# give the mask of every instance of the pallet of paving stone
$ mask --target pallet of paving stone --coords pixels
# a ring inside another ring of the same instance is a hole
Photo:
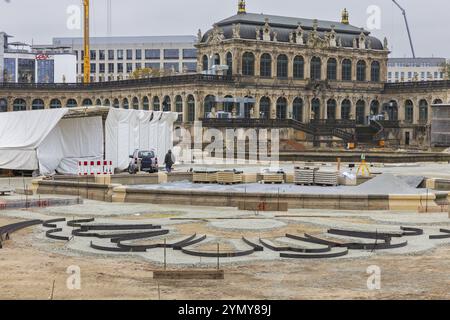
[[[314,183],[314,177],[315,173],[318,169],[317,168],[303,167],[296,167],[294,173],[294,183],[297,185],[313,185]]]
[[[235,184],[242,183],[243,181],[243,172],[232,170],[234,171],[228,170],[230,171],[222,171],[217,173],[217,183],[222,184]]]
[[[194,171],[193,174],[193,182],[196,183],[217,183],[217,171]]]
[[[262,183],[265,184],[280,184],[284,183],[284,173],[263,173],[262,176]]]
[[[329,186],[337,186],[338,184],[338,180],[339,172],[334,170],[317,170],[314,175],[314,184],[318,185]]]

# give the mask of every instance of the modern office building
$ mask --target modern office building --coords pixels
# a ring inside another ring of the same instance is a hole
[[[197,40],[196,36],[144,36],[140,37],[93,37],[90,39],[91,77],[91,82],[98,82],[120,80],[128,79],[133,72],[137,69],[150,68],[153,70],[163,70],[167,73],[175,74],[184,73],[195,72],[197,68],[197,52],[194,46]],[[78,80],[80,83],[83,77],[84,65],[83,60],[84,54],[82,38],[53,38],[53,45],[58,46],[66,46],[73,49],[77,57],[77,68]]]
[[[390,58],[388,61],[388,82],[400,82],[423,81],[428,81],[445,80],[446,76],[442,66],[446,63],[446,58],[436,58]]]
[[[8,42],[10,36],[4,32],[0,32],[0,82],[31,83],[68,83],[76,81],[76,59],[74,54],[70,48],[49,46],[31,46],[24,43],[16,42]]]

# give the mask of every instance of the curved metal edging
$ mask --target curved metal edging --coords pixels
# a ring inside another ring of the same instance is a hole
[[[90,243],[90,247],[94,249],[102,251],[115,252],[145,252],[145,250],[142,251],[129,249],[117,247],[109,247],[98,245],[93,244],[92,240]]]
[[[141,249],[146,250],[160,248],[172,248],[176,245],[179,246],[185,244],[183,243],[188,243],[196,237],[196,234],[193,235],[181,241],[174,243],[170,244],[166,243],[167,244],[161,243],[145,245],[131,245],[120,243],[124,240],[121,240],[117,242],[117,246],[121,248],[136,249]]]
[[[338,252],[321,253],[303,254],[279,253],[281,258],[304,259],[317,259],[332,258],[341,257],[347,255],[349,251],[350,250],[346,249],[345,250]]]
[[[185,249],[183,248],[181,249],[183,253],[193,256],[203,257],[216,258],[229,258],[247,256],[252,254],[257,250],[252,245],[252,249],[243,251],[225,252],[203,252],[192,250]]]
[[[81,225],[80,228],[83,231],[109,231],[113,230],[117,231],[124,230],[144,230],[157,229],[161,229],[161,226],[157,225],[149,224],[137,224],[133,225]]]
[[[65,241],[69,241],[70,239],[70,238],[66,236],[61,236],[53,234],[56,233],[61,232],[64,230],[61,228],[55,228],[57,229],[53,229],[46,231],[46,237],[51,239]]]
[[[423,229],[409,227],[405,227],[401,226],[400,228],[403,232],[403,236],[418,236],[423,235],[424,232]]]
[[[87,223],[95,221],[95,218],[89,218],[87,219],[82,219],[72,220],[67,222],[67,226],[73,227],[77,227],[77,228],[81,227],[81,223]]]
[[[430,235],[429,238],[431,240],[443,239],[447,239],[450,238],[450,230],[446,229],[440,229],[439,231],[444,234],[434,235]]]
[[[66,220],[66,218],[59,218],[55,219],[49,220],[43,222],[43,227],[50,228],[57,228],[57,225],[55,223],[61,222],[65,222]]]

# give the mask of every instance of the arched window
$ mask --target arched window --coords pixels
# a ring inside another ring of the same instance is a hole
[[[280,98],[277,100],[276,107],[276,118],[279,119],[286,119],[287,117],[287,100],[284,98]]]
[[[8,104],[6,99],[0,99],[0,112],[7,112],[8,110]]]
[[[124,98],[122,102],[123,106],[123,109],[129,109],[129,102],[127,98]]]
[[[320,108],[321,110],[320,100],[317,98],[313,98],[311,102],[311,106],[312,118],[315,120],[319,120],[321,116]]]
[[[327,62],[327,79],[330,80],[337,80],[337,63],[336,59],[333,58],[329,58]]]
[[[255,59],[254,54],[250,52],[247,52],[243,54],[242,69],[242,74],[245,76],[254,76],[255,74]]]
[[[220,65],[221,63],[220,55],[216,53],[215,55],[214,53],[214,65]]]
[[[158,96],[155,96],[153,99],[153,110],[156,111],[160,111],[160,100]]]
[[[409,123],[413,123],[414,115],[414,106],[412,101],[410,100],[406,100],[405,103],[405,122]]]
[[[301,56],[297,56],[294,58],[293,67],[293,75],[294,79],[304,79],[304,58]]]
[[[359,100],[356,105],[356,123],[360,125],[362,125],[366,123],[365,106],[365,101],[363,100]]]
[[[312,80],[320,80],[321,78],[321,59],[318,57],[313,57],[311,60],[310,72],[310,76]]]
[[[92,106],[93,104],[91,99],[87,98],[88,99],[84,99],[82,102],[82,106]]]
[[[298,121],[303,122],[303,100],[300,98],[295,98],[293,102],[293,113],[292,115],[293,119]]]
[[[205,97],[204,104],[204,117],[207,118],[209,113],[211,113],[212,109],[215,108],[216,104],[215,97],[214,95],[208,95]]]
[[[15,99],[13,102],[13,111],[25,111],[26,109],[26,101],[23,99]]]
[[[272,59],[270,55],[266,53],[262,55],[260,61],[260,73],[261,77],[271,77],[272,75]]]
[[[229,112],[230,114],[233,110],[235,104],[233,103],[235,102],[224,102],[223,105],[223,111],[225,112]],[[224,97],[227,99],[231,99],[234,97],[230,95],[228,95]]]
[[[101,106],[101,100],[100,99],[96,99],[96,106]]]
[[[388,118],[391,121],[397,121],[398,119],[398,105],[397,101],[393,100],[391,101],[385,105],[384,106],[384,110],[387,112]]]
[[[254,109],[254,103],[250,102],[246,102],[245,104],[244,102],[244,117],[248,119],[249,118],[251,118],[252,109]],[[254,98],[250,96],[245,96],[245,98],[252,99]]]
[[[139,99],[136,97],[135,96],[132,100],[132,108],[135,110],[139,110]]]
[[[110,107],[111,105],[111,103],[109,99],[105,99],[103,103],[104,106]]]
[[[342,101],[341,106],[341,119],[345,120],[349,120],[350,119],[351,107],[351,102],[347,99],[346,99]]]
[[[366,81],[366,62],[362,60],[361,60],[357,62],[357,81],[363,82]]]
[[[165,97],[162,104],[163,106],[163,110],[164,112],[168,112],[171,111],[171,100],[169,96],[165,96]]]
[[[182,122],[183,120],[183,100],[181,96],[179,95],[178,94],[175,98],[175,111],[178,113],[178,117],[177,121]]]
[[[270,117],[270,107],[271,103],[270,98],[266,97],[262,97],[260,100],[260,118],[263,119],[269,119]]]
[[[233,57],[231,52],[228,52],[226,56],[226,63],[228,67],[227,74],[227,75],[231,76],[233,72]]]
[[[207,55],[203,55],[202,60],[202,69],[203,71],[207,71],[209,68],[209,60]]]
[[[378,115],[380,111],[379,107],[380,105],[379,101],[375,100],[374,99],[371,103],[370,108],[370,114],[373,115]]]
[[[32,110],[40,110],[45,108],[44,103],[44,101],[40,99],[36,99],[32,101]]]
[[[374,82],[379,82],[380,80],[380,63],[377,61],[373,61],[371,64],[371,81]]]
[[[428,122],[428,103],[425,99],[421,99],[419,103],[419,122],[423,124]]]
[[[277,61],[277,77],[281,79],[286,79],[288,76],[288,58],[286,55],[282,54],[278,56]]]
[[[120,103],[118,99],[114,99],[113,103],[113,107],[116,108],[120,108]]]
[[[193,95],[189,95],[187,98],[187,110],[188,122],[194,122],[195,120],[195,99]]]
[[[336,100],[332,99],[329,99],[327,102],[327,119],[333,120],[336,119],[336,109],[337,105]]]
[[[76,100],[74,99],[68,99],[66,103],[66,107],[68,108],[72,108],[77,107],[78,104]]]
[[[347,59],[344,59],[342,62],[342,80],[345,81],[351,81],[352,79],[352,64],[351,60]]]
[[[60,100],[58,99],[52,99],[50,102],[50,108],[53,109],[57,109],[62,107],[62,104]]]
[[[148,111],[150,108],[149,98],[146,96],[144,96],[143,99],[143,110],[144,110]]]

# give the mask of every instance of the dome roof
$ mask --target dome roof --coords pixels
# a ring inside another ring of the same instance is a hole
[[[256,40],[256,27],[263,27],[267,20],[272,31],[277,32],[277,42],[289,42],[290,34],[297,29],[300,24],[304,32],[305,42],[309,34],[314,28],[314,24],[316,23],[318,35],[323,39],[326,32],[330,32],[334,29],[336,33],[336,38],[341,40],[342,47],[353,47],[353,39],[358,39],[362,31],[366,37],[366,42],[370,41],[372,49],[379,50],[383,50],[383,44],[379,39],[369,36],[370,32],[354,26],[337,22],[306,19],[249,13],[238,14],[218,22],[216,26],[220,28],[225,39],[231,39],[233,36],[233,25],[240,24],[240,38],[245,39]],[[211,29],[203,35],[201,43],[206,43],[213,30]]]

